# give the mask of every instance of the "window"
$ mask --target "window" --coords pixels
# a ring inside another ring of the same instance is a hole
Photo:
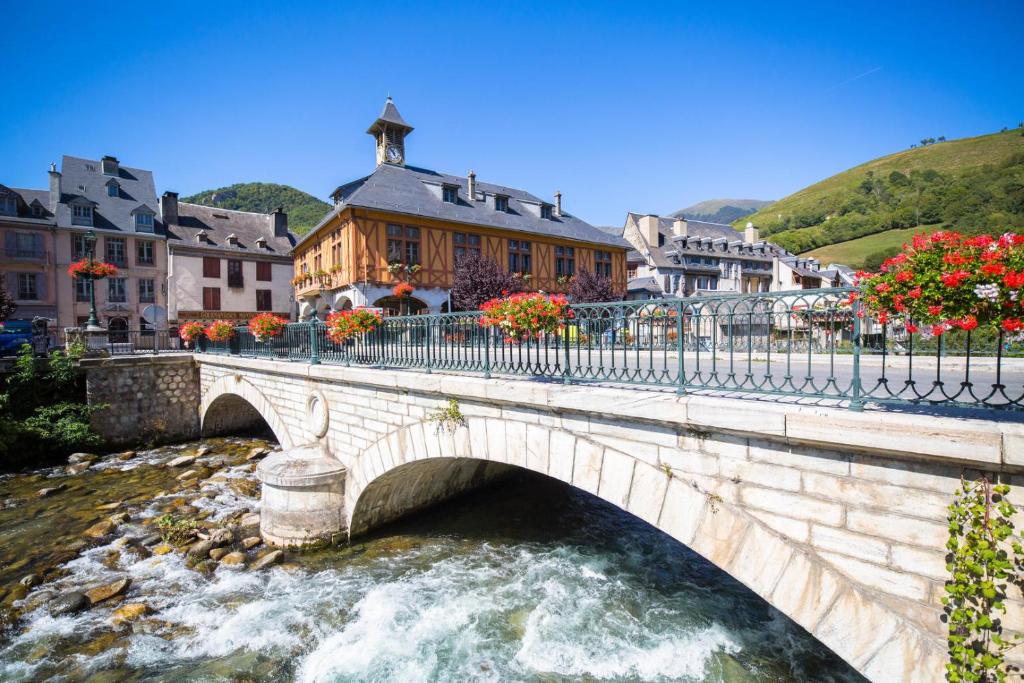
[[[203,278],[220,278],[220,259],[215,257],[203,257]]]
[[[37,278],[37,273],[18,273],[18,299],[23,300],[37,300],[39,297]]]
[[[90,302],[90,288],[89,290],[90,281],[83,279],[74,279],[75,287],[75,301],[80,302]]]
[[[0,197],[0,214],[5,215],[10,215],[12,216],[17,215],[17,203],[15,197]]]
[[[543,204],[540,207],[540,217],[543,219],[552,220],[552,209],[551,205]]]
[[[256,310],[260,312],[271,311],[273,310],[272,305],[272,290],[266,289],[256,290]]]
[[[612,263],[611,252],[598,250],[594,252],[595,268],[595,274],[611,278],[612,272]]]
[[[697,289],[708,290],[717,290],[717,277],[702,277],[704,276],[696,278],[696,283]]]
[[[43,254],[42,243],[42,236],[34,233],[25,233],[19,232],[15,234],[15,248],[13,253],[8,252],[6,256],[16,258],[30,258],[35,259],[42,258]]]
[[[118,173],[118,163],[116,159],[110,158],[109,157],[101,160],[101,165],[102,173],[106,175],[113,175]],[[88,165],[87,168],[94,171],[94,166]]]
[[[499,212],[508,212],[509,205],[508,204],[508,197],[503,195],[495,195],[494,199],[495,205],[495,210]]]
[[[203,287],[203,309],[210,311],[219,311],[221,306],[220,287]]]
[[[256,263],[256,280],[268,282],[272,281],[272,263],[260,261]]]
[[[227,283],[229,287],[244,287],[243,272],[243,265],[241,260],[233,259],[227,259]]]
[[[508,269],[510,273],[518,273],[527,274],[531,273],[531,242],[522,240],[509,240],[508,246],[509,256]]]
[[[143,212],[135,214],[135,232],[154,233],[154,215],[150,213]]]
[[[32,209],[32,213],[33,217],[40,218],[44,216],[44,209],[42,205],[38,204],[33,204]]]
[[[574,275],[575,270],[574,247],[569,247],[557,246],[555,249],[555,273],[556,277],[569,277]]]
[[[139,302],[144,303],[151,303],[155,302],[155,281],[152,279],[139,279]]]
[[[389,263],[400,263],[404,265],[415,265],[420,263],[420,228],[390,224],[387,227],[387,259]]]
[[[456,262],[470,254],[480,256],[482,239],[478,234],[453,232],[454,258]]]
[[[88,254],[88,250],[86,240],[86,236],[83,234],[71,234],[72,246],[72,257],[77,260],[86,257]]]
[[[111,264],[122,267],[126,265],[126,243],[124,238],[105,237],[106,259]]]
[[[458,186],[450,185],[444,185],[442,191],[442,200],[447,203],[458,204]]]
[[[125,282],[125,278],[121,277],[107,278],[108,286],[108,301],[115,303],[126,303],[127,301]]]
[[[137,265],[143,265],[150,266],[154,265],[154,242],[141,240],[136,242],[137,251],[136,256]]]
[[[107,196],[115,198],[119,196],[119,186],[117,182],[112,181],[107,184]]]
[[[72,205],[72,224],[76,225],[91,226],[93,225],[93,210],[91,206],[79,205]]]

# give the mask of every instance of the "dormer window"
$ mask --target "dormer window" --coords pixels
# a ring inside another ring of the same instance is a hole
[[[44,209],[42,205],[38,203],[34,203],[32,206],[32,215],[36,218],[40,218],[44,217]]]
[[[257,247],[261,249],[267,249],[267,241],[264,237],[260,236],[255,241]]]
[[[0,197],[0,215],[6,215],[13,216],[17,215],[17,200],[13,197],[10,196],[6,197]]]
[[[196,241],[201,243],[207,241],[208,234],[205,230],[201,230],[195,235]]]
[[[237,246],[238,242],[238,238],[236,234],[232,233],[227,236],[227,241],[230,245]]]
[[[495,195],[494,200],[495,206],[495,210],[499,212],[503,212],[507,213],[509,208],[508,202],[509,200],[508,196],[502,195]]]
[[[105,156],[101,161],[101,167],[103,175],[118,175],[119,162],[115,157],[109,156]]]
[[[147,212],[140,212],[135,214],[135,232],[154,233],[154,215]]]
[[[120,186],[116,181],[112,180],[106,184],[107,193],[108,197],[112,197],[115,198],[119,196]]]
[[[458,204],[458,186],[454,185],[444,185],[442,189],[442,200],[447,203]]]
[[[542,219],[551,220],[552,218],[552,206],[547,204],[541,204],[540,209],[540,216]]]
[[[93,210],[92,206],[78,204],[72,206],[72,225],[89,226],[93,226]]]

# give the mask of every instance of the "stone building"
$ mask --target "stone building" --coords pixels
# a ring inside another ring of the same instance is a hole
[[[163,192],[160,202],[162,220],[167,229],[168,265],[168,315],[172,324],[193,320],[227,319],[245,321],[260,312],[271,312],[293,319],[294,303],[292,280],[293,266],[290,252],[297,239],[288,229],[287,216],[280,208],[268,214],[228,210],[216,207],[179,202],[177,192]]]
[[[841,280],[838,270],[823,270],[816,259],[798,257],[779,246],[759,238],[758,229],[750,223],[742,233],[728,225],[677,218],[631,213],[627,215],[622,235],[634,248],[627,255],[629,279],[627,297],[633,299],[650,299],[659,295],[682,296],[717,293],[750,293],[838,286]]]
[[[401,303],[390,294],[397,281],[407,280],[416,288],[411,300],[400,307],[410,312],[446,310],[456,262],[463,254],[476,253],[489,257],[508,271],[528,275],[528,288],[549,291],[562,291],[572,275],[585,269],[609,276],[618,290],[626,290],[625,252],[628,245],[618,236],[605,233],[565,210],[558,192],[551,203],[522,190],[479,181],[472,171],[461,177],[406,165],[405,140],[412,129],[389,98],[380,116],[367,131],[375,140],[377,167],[370,175],[341,185],[332,193],[335,208],[294,247],[296,295],[304,300],[302,312],[336,310],[362,305],[378,306],[397,313]]]
[[[96,234],[96,259],[116,265],[119,275],[96,282],[96,305],[101,324],[114,332],[132,329],[162,329],[166,327],[166,238],[164,228],[158,216],[158,206],[152,171],[123,166],[113,155],[93,160],[64,155],[59,172],[54,165],[50,169],[49,209],[54,215],[56,231],[54,254],[58,319],[60,327],[82,326],[88,318],[90,307],[88,281],[72,279],[67,273],[68,265],[87,256],[86,235],[90,229]]]
[[[0,281],[14,299],[18,307],[12,319],[35,321],[41,327],[47,327],[54,331],[57,321],[57,295],[54,242],[55,222],[48,191],[11,188],[0,185],[0,243],[3,251],[0,260]]]

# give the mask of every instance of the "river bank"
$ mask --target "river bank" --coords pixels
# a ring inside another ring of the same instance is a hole
[[[262,440],[232,438],[106,456],[97,460],[0,478],[0,594],[7,621],[0,644],[0,679],[7,681],[329,681],[524,680],[853,681],[862,679],[821,645],[731,579],[677,543],[610,506],[545,478],[526,477],[468,496],[345,547],[276,555],[270,567],[258,568],[273,553],[253,536],[258,526],[259,490],[252,473],[254,461],[274,446]],[[196,538],[168,544],[157,523],[167,517],[196,522]],[[78,592],[97,600],[62,612],[69,596]]]

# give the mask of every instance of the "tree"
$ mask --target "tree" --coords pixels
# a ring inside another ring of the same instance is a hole
[[[484,302],[521,289],[521,279],[501,269],[494,260],[471,252],[458,260],[455,267],[453,284],[451,295],[455,307],[461,310],[478,310]]]
[[[0,323],[1,323],[13,314],[17,308],[17,307],[12,296],[7,292],[2,283],[0,283]]]
[[[616,294],[610,278],[581,269],[571,280],[568,291],[569,298],[576,303],[591,303],[615,301],[619,298]]]

